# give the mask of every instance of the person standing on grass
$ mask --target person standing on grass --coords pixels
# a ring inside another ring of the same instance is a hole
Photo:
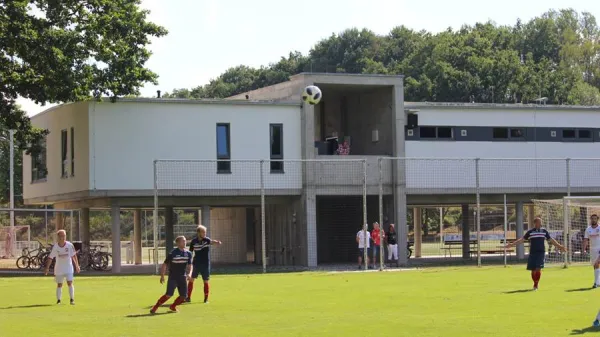
[[[388,251],[388,259],[391,264],[394,260],[398,265],[398,253],[397,234],[395,230],[395,226],[394,224],[390,224],[388,232],[385,234],[385,238],[387,243]]]
[[[374,222],[373,225],[373,229],[371,233],[371,237],[373,241],[373,247],[372,251],[373,255],[373,264],[372,268],[375,268],[375,266],[379,260],[380,254],[382,253],[381,248],[381,235],[384,234],[380,228],[380,226],[378,222]]]
[[[534,283],[533,290],[537,290],[540,278],[541,278],[541,271],[544,267],[545,253],[545,242],[546,240],[560,250],[566,253],[567,249],[552,238],[547,230],[542,227],[542,222],[541,218],[537,217],[534,220],[534,228],[527,231],[523,237],[505,246],[507,249],[515,246],[527,240],[530,242],[530,253],[528,258],[527,269],[531,271],[531,277]]]
[[[600,227],[598,224],[598,217],[595,213],[590,217],[591,223],[589,227],[585,230],[583,242],[582,252],[586,252],[589,244],[590,261],[594,268],[594,284],[592,288],[596,288],[600,286],[600,259]]]
[[[74,272],[78,273],[80,272],[80,268],[74,246],[71,242],[66,241],[66,230],[59,230],[57,233],[57,243],[52,248],[45,265],[45,275],[48,275],[50,265],[53,259],[56,259],[54,270],[55,281],[57,285],[56,292],[57,304],[61,304],[62,292],[62,287],[65,280],[66,279],[69,290],[70,300],[70,304],[74,306],[74,287],[73,282],[74,276]]]
[[[166,294],[159,298],[159,299],[150,311],[151,314],[155,314],[158,308],[172,297],[176,288],[178,291],[179,297],[173,302],[169,308],[171,312],[178,312],[176,307],[185,301],[187,293],[187,281],[191,279],[192,265],[192,253],[186,250],[186,240],[185,236],[180,236],[176,238],[176,243],[177,247],[170,252],[161,267],[160,283],[164,285],[165,279],[165,274],[168,267],[169,273],[167,283]]]
[[[358,260],[358,269],[362,269],[362,265],[365,249],[367,252],[366,257],[367,255],[367,265],[370,265],[369,251],[370,245],[370,234],[368,230],[368,226],[366,223],[363,230],[358,231],[356,237],[356,241],[358,245],[358,253],[359,251]]]
[[[193,266],[193,272],[188,284],[187,295],[186,302],[191,302],[191,297],[194,286],[194,280],[198,278],[199,274],[202,277],[204,285],[204,303],[208,303],[209,291],[210,267],[210,263],[209,250],[211,245],[220,245],[223,243],[218,240],[213,240],[206,236],[207,234],[207,227],[200,225],[197,228],[197,237],[192,240],[189,247],[189,250],[194,253]]]

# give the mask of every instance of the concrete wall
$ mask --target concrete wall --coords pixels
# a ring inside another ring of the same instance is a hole
[[[301,159],[300,130],[300,107],[293,105],[206,103],[180,103],[167,101],[160,103],[128,102],[108,103],[92,103],[90,111],[90,126],[93,131],[90,163],[92,167],[89,177],[92,189],[107,190],[153,190],[153,160],[158,159],[207,160],[203,162],[160,163],[158,167],[160,189],[185,190],[201,189],[218,191],[222,195],[224,189],[256,189],[260,187],[260,165],[258,159],[270,159],[270,123],[282,123],[284,127],[284,159]],[[230,123],[231,160],[256,160],[252,162],[232,162],[232,174],[216,174],[216,123]],[[290,173],[271,175],[265,164],[266,179],[265,183],[268,188],[300,188],[301,178],[290,164]]]
[[[301,78],[295,78],[295,80],[289,81],[247,92],[226,98],[229,100],[246,100],[246,95],[248,95],[250,100],[300,100],[303,88],[304,88],[303,82]]]
[[[211,238],[224,242],[221,246],[215,246],[211,247],[211,262],[216,263],[241,264],[247,262],[246,221],[246,208],[238,207],[234,208],[211,208],[210,217],[209,233]]]
[[[48,173],[46,181],[31,182],[31,169],[32,165],[31,156],[23,154],[23,196],[24,200],[81,191],[89,189],[89,132],[88,103],[82,103],[64,104],[45,111],[31,118],[33,126],[51,131],[46,139],[47,150],[46,155]],[[62,129],[67,129],[67,157],[68,161],[67,168],[69,174],[67,178],[62,178],[61,165],[61,133]],[[75,141],[75,175],[71,171],[71,127],[74,127]]]

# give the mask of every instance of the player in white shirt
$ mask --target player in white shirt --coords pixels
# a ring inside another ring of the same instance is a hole
[[[59,230],[57,233],[57,243],[53,246],[45,266],[45,275],[48,275],[49,267],[53,259],[56,259],[54,270],[55,279],[57,286],[56,290],[57,304],[61,304],[62,292],[62,287],[65,280],[66,279],[69,290],[70,300],[70,304],[74,305],[74,288],[73,284],[74,272],[80,273],[80,269],[74,246],[71,242],[66,241],[66,230]]]
[[[583,253],[587,250],[589,245],[589,250],[591,263],[594,268],[594,283],[593,288],[596,288],[600,286],[600,259],[599,261],[600,253],[600,227],[598,224],[598,217],[595,213],[590,217],[591,225],[587,227],[584,234],[583,247]]]
[[[370,234],[368,230],[367,231],[368,226],[366,223],[363,230],[358,231],[356,237],[356,241],[358,245],[358,269],[362,269],[362,263],[365,250],[367,250],[367,265],[371,266],[370,265],[369,251],[370,245]]]

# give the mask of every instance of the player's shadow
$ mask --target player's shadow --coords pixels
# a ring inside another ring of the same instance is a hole
[[[565,292],[580,292],[589,291],[593,289],[594,288],[588,287],[587,288],[583,288],[569,289],[565,290]]]
[[[573,329],[570,335],[582,335],[588,333],[600,333],[600,328],[595,327],[591,326],[592,327],[587,327],[583,329]]]
[[[505,294],[516,294],[530,292],[534,291],[531,289],[520,289],[522,290],[517,290],[502,292]]]
[[[44,307],[48,307],[52,305],[48,304],[34,304],[32,305],[15,306],[1,307],[0,306],[0,310],[21,309],[34,308]]]
[[[127,315],[124,317],[131,318],[138,318],[154,316],[169,314],[171,313],[169,312],[156,312],[158,313],[150,314],[152,313],[138,314],[133,314]]]
[[[162,308],[170,307],[170,304],[163,304],[159,306]],[[144,309],[149,309],[153,308],[153,306],[149,306]]]

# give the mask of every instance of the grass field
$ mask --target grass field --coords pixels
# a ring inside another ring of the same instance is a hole
[[[538,292],[530,292],[531,282],[523,266],[499,267],[415,270],[395,272],[304,273],[256,275],[214,276],[211,282],[211,303],[206,305],[196,302],[180,306],[180,313],[167,313],[168,308],[163,306],[155,317],[148,314],[149,308],[165,290],[156,276],[118,277],[76,277],[76,305],[55,305],[54,286],[52,277],[0,278],[0,337],[36,336],[111,337],[196,335],[217,336],[444,336],[562,336],[600,333],[600,329],[590,327],[600,305],[600,289],[590,290],[593,274],[590,266],[565,269],[555,267],[545,269]],[[65,288],[62,301],[68,303],[68,293]],[[196,299],[200,299],[201,287],[197,287]]]

